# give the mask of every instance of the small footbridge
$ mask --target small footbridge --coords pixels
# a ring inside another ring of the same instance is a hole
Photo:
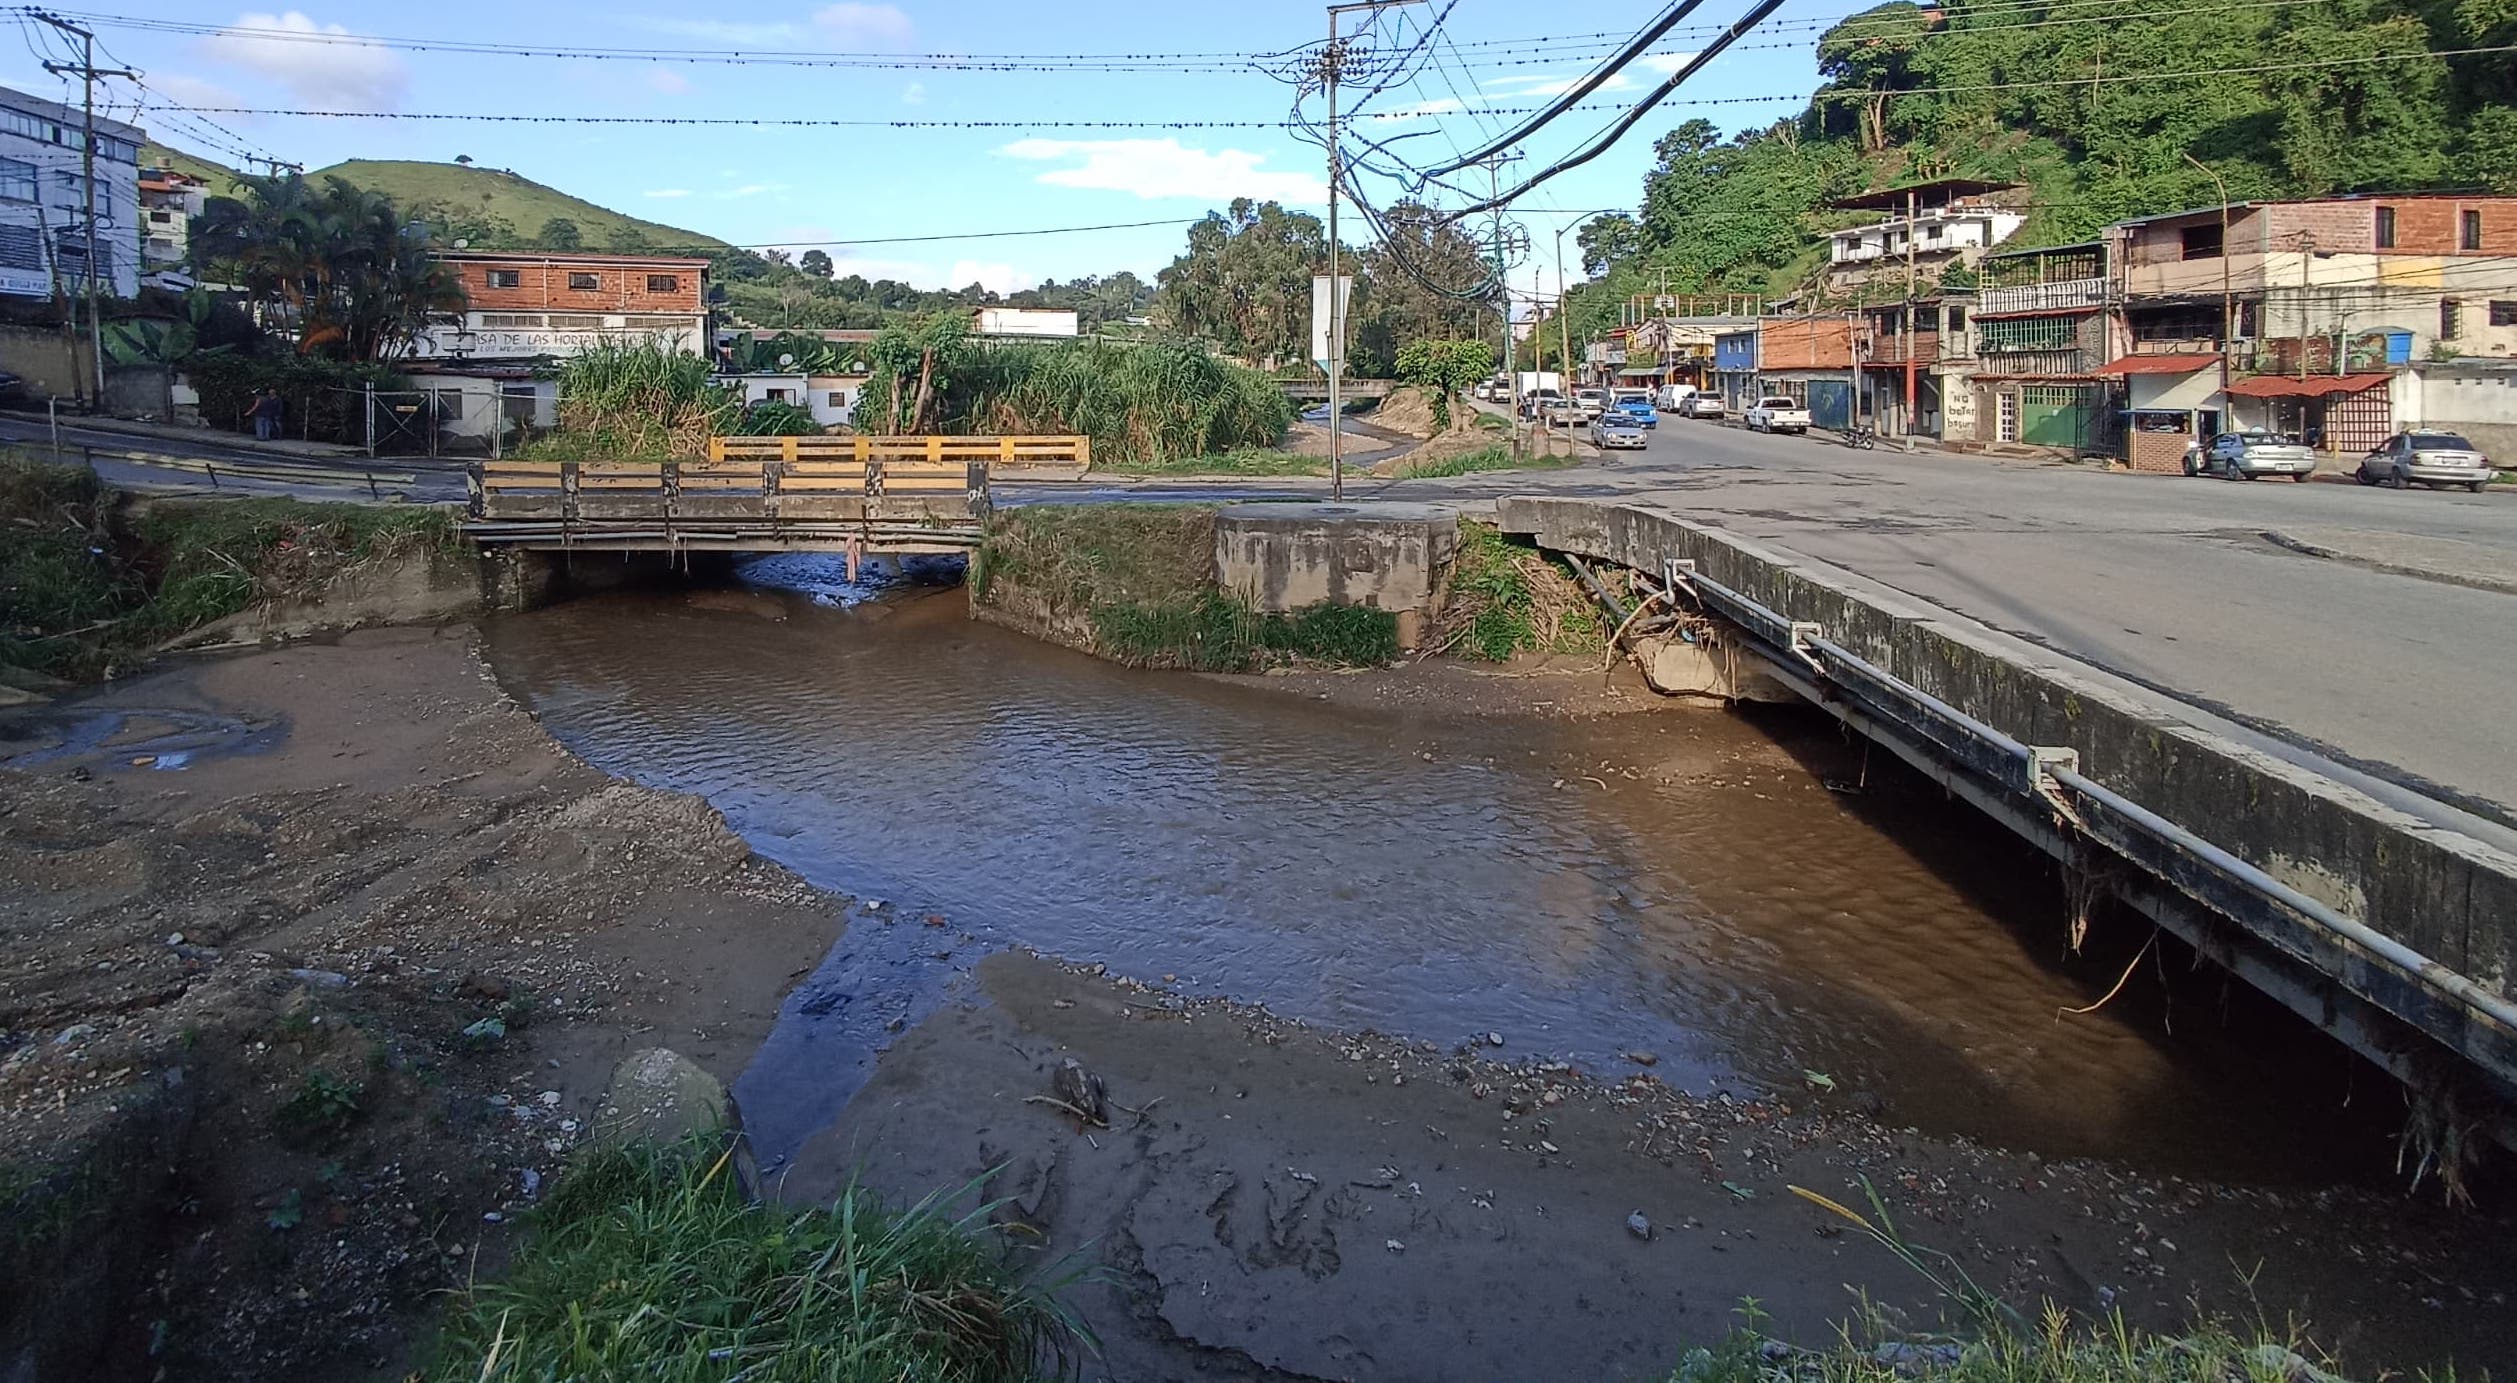
[[[567,551],[829,551],[850,555],[964,553],[979,544],[990,505],[991,479],[1073,480],[1090,468],[1089,438],[1077,436],[712,437],[704,460],[676,462],[490,460],[469,467],[467,536],[485,546]]]

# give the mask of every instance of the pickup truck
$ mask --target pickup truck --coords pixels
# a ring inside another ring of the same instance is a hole
[[[1782,432],[1805,434],[1811,425],[1810,415],[1805,408],[1790,398],[1783,396],[1768,396],[1758,400],[1756,404],[1743,412],[1741,421],[1751,430],[1771,433]]]

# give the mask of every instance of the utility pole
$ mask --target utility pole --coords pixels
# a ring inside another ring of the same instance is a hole
[[[101,311],[97,285],[98,251],[95,170],[95,81],[101,76],[135,77],[128,69],[97,69],[94,64],[94,33],[43,11],[29,11],[34,18],[81,41],[81,61],[75,65],[44,61],[43,70],[57,74],[77,73],[83,80],[82,180],[84,185],[85,275],[95,390],[93,407],[101,407],[105,384],[105,363],[101,343]]]
[[[2220,210],[2223,301],[2223,321],[2219,334],[2219,413],[2224,429],[2228,423],[2229,403],[2227,393],[2230,382],[2230,354],[2234,332],[2233,288],[2230,259],[2234,247],[2229,244],[2230,210],[2225,183],[2216,171],[2187,153],[2184,158],[2212,179],[2220,195]]]
[[[1425,0],[1356,0],[1327,6],[1329,33],[1320,64],[1326,99],[1328,198],[1327,235],[1329,334],[1328,363],[1331,499],[1342,499],[1342,378],[1346,337],[1346,294],[1341,290],[1338,215],[1342,184],[1342,161],[1338,129],[1337,88],[1344,54],[1338,32],[1340,17],[1349,12],[1370,12]]]
[[[1512,330],[1512,304],[1507,274],[1503,211],[1499,196],[1499,171],[1502,166],[1521,158],[1522,154],[1498,152],[1485,161],[1490,180],[1490,200],[1495,203],[1491,218],[1490,243],[1495,282],[1502,290],[1502,335],[1500,356],[1506,378],[1513,455],[1518,459],[1523,448],[1520,426],[1520,393],[1513,349]]]
[[[1899,435],[1911,439],[1916,408],[1917,381],[1916,377],[1914,317],[1916,286],[1916,251],[1918,203],[1916,189],[1907,189],[1907,212],[1904,235],[1906,266],[1905,295],[1899,322],[1899,338],[1904,358],[1904,389],[1898,423]]]

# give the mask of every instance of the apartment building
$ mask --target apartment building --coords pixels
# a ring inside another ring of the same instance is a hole
[[[172,169],[146,167],[138,172],[137,191],[141,266],[144,271],[157,271],[182,264],[188,255],[190,226],[201,214],[211,192],[205,181]]]
[[[1901,282],[1910,272],[1918,284],[1933,285],[1950,266],[1971,265],[2026,224],[2025,211],[2004,202],[2003,195],[2018,191],[2015,184],[1966,179],[1943,179],[1840,199],[1830,205],[1837,209],[1882,212],[1876,222],[1833,232],[1829,238],[1829,260],[1823,281],[1829,293],[1845,293],[1879,280]]]
[[[1998,251],[1982,258],[1973,316],[1973,362],[1962,388],[1971,396],[1973,427],[1943,432],[1946,440],[2045,447],[2080,454],[2112,451],[2119,427],[2113,378],[2102,371],[2115,354],[2103,242],[2089,242]]]
[[[84,116],[79,109],[0,87],[0,293],[38,298],[60,293],[84,294],[89,274]],[[95,120],[94,178],[96,279],[99,289],[116,297],[134,297],[139,284],[138,159],[147,134],[137,126],[101,117]]]

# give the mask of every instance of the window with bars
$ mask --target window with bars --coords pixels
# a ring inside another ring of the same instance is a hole
[[[1979,318],[1974,322],[1978,351],[1988,353],[2071,350],[2078,346],[2079,319],[2071,317]]]
[[[573,291],[595,291],[600,289],[600,278],[595,272],[569,272],[568,277],[568,288]]]
[[[542,329],[545,325],[545,318],[539,314],[482,313],[481,326],[492,329]]]

